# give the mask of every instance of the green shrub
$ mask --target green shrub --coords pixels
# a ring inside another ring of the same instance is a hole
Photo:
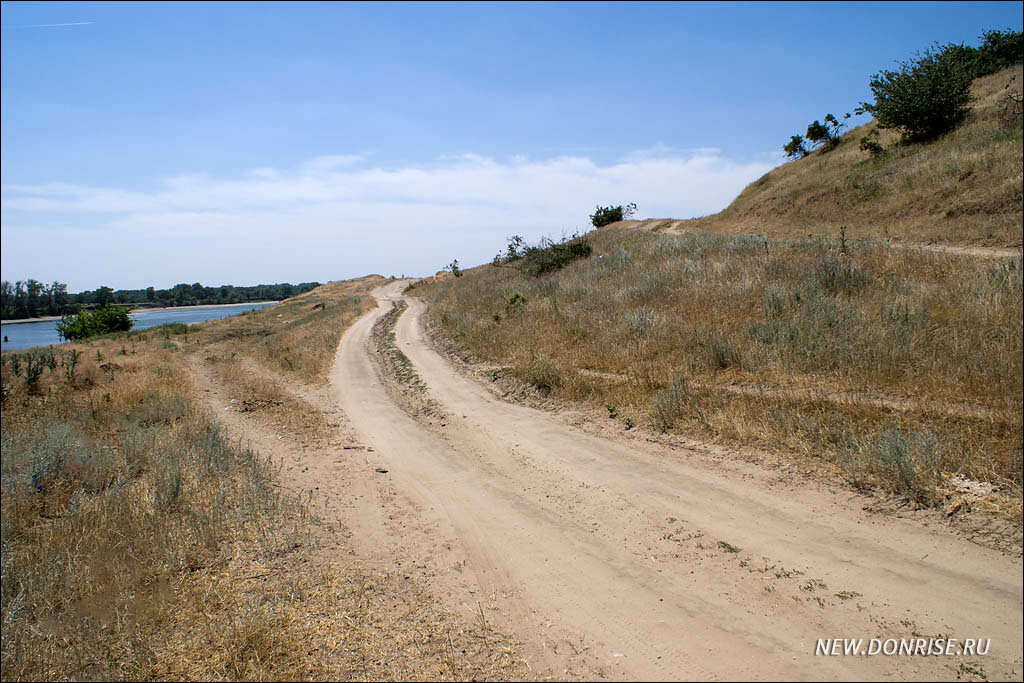
[[[861,445],[863,465],[888,488],[922,505],[932,505],[936,499],[936,485],[939,478],[938,463],[939,442],[930,431],[902,433],[896,428],[890,428],[874,439]]]
[[[869,283],[869,277],[863,269],[848,258],[838,257],[828,255],[818,264],[816,274],[818,282],[823,289],[834,295],[841,294],[851,294],[861,289]]]
[[[574,260],[589,256],[592,251],[591,245],[582,237],[575,235],[557,242],[544,237],[538,245],[525,245],[523,239],[517,236],[509,239],[505,255],[497,254],[491,264],[497,267],[508,267],[535,277],[558,270]]]
[[[970,88],[974,75],[973,66],[966,60],[961,46],[949,45],[936,49],[929,50],[915,60],[900,63],[899,71],[881,71],[872,77],[869,85],[875,98],[875,103],[862,103],[863,110],[875,117],[880,128],[899,130],[906,141],[919,141],[933,139],[955,128],[969,112]]]
[[[1014,31],[1007,29],[1006,31],[990,30],[983,32],[984,41],[977,51],[978,55],[975,70],[977,76],[989,74],[1019,63],[1024,62],[1024,34],[1019,31]]]
[[[982,32],[983,43],[977,48],[960,44],[950,44],[943,47],[942,52],[944,57],[960,64],[975,78],[991,74],[1021,62],[1024,55],[1024,39],[1021,32],[992,30]]]
[[[877,128],[872,128],[869,133],[861,137],[859,147],[861,151],[867,151],[873,157],[881,156],[886,151],[878,140],[879,132]]]
[[[799,159],[807,155],[808,153],[803,136],[795,135],[791,137],[791,141],[783,147],[783,151],[785,152],[787,157]]]
[[[651,416],[656,427],[663,432],[667,431],[688,414],[695,411],[697,406],[697,398],[690,389],[688,381],[684,375],[680,374],[674,379],[669,387],[655,395],[652,401]]]
[[[527,302],[526,298],[519,292],[514,292],[506,298],[504,309],[507,315],[510,316],[520,313],[525,306]]]
[[[522,257],[526,246],[525,240],[518,234],[508,238],[505,254],[499,252],[494,258],[492,263],[499,266],[503,264],[512,262]]]
[[[824,124],[817,120],[808,125],[805,138],[815,145],[822,145],[824,150],[829,150],[835,147],[839,144],[841,131],[846,125],[841,123],[831,113],[826,115]],[[849,113],[845,118],[849,118]]]
[[[75,382],[74,373],[82,354],[76,349],[71,349],[64,362],[65,374],[68,383],[73,385]]]
[[[107,306],[91,312],[81,312],[74,316],[65,315],[57,325],[57,331],[61,338],[68,341],[80,340],[99,335],[130,330],[133,326],[133,322],[129,315],[129,308]]]
[[[545,356],[533,356],[526,370],[526,381],[546,395],[563,384],[563,377],[558,367],[552,360]]]
[[[605,207],[597,206],[594,214],[589,216],[594,227],[599,228],[626,219],[631,218],[636,212],[637,207],[635,203],[631,203],[624,206],[611,206]]]
[[[26,354],[26,369],[24,381],[29,393],[35,394],[40,393],[38,382],[43,373],[44,367],[44,357],[40,354]]]
[[[526,257],[526,272],[535,277],[558,270],[574,260],[587,257],[592,253],[592,246],[583,238],[572,238],[558,243],[552,242],[542,242],[541,246],[529,252]]]
[[[709,359],[710,367],[715,370],[723,370],[733,367],[738,367],[742,365],[742,358],[740,352],[731,345],[727,340],[715,336],[711,341],[709,348]]]

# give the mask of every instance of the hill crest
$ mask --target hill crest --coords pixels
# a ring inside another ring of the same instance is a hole
[[[888,150],[876,159],[859,149],[859,141],[876,123],[872,121],[847,131],[833,150],[818,150],[801,159],[781,164],[747,186],[722,212],[685,221],[668,218],[618,222],[611,226],[673,232],[751,233],[798,237],[836,234],[843,227],[854,237],[880,237],[915,243],[1018,248],[1022,243],[1022,172],[1024,165],[1021,118],[1007,119],[1008,94],[1021,92],[1022,69],[1020,65],[977,79],[972,86],[972,110],[963,124],[943,137],[929,143],[899,144],[896,133],[882,130],[879,140]]]

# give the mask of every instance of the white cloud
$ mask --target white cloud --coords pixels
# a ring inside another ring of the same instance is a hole
[[[531,239],[585,229],[593,206],[636,202],[642,216],[686,218],[721,210],[745,185],[775,165],[769,160],[733,162],[711,148],[682,153],[657,145],[604,167],[585,156],[562,156],[538,161],[519,156],[505,162],[469,153],[442,158],[429,164],[392,168],[368,165],[361,155],[321,156],[292,169],[258,168],[230,179],[188,174],[168,178],[150,192],[60,183],[1,186],[4,278],[67,279],[72,287],[165,285],[187,280],[205,283],[336,279],[372,272],[418,274],[432,273],[456,257],[465,265],[487,261],[512,233]]]
[[[621,160],[627,162],[635,162],[667,157],[680,156],[677,151],[661,142],[658,142],[647,148],[636,150],[625,155]]]

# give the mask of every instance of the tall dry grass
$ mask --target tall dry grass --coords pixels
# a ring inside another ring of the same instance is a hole
[[[250,449],[226,442],[215,424],[199,410],[176,350],[158,338],[133,337],[3,356],[2,375],[4,394],[2,439],[3,671],[4,679],[131,678],[146,676],[156,662],[180,656],[162,649],[163,628],[183,613],[198,616],[206,613],[201,577],[224,566],[225,557],[237,552],[260,560],[280,556],[306,540],[308,528],[285,521],[302,515],[296,501],[284,501],[272,485],[272,468]],[[195,666],[184,652],[178,662],[187,669]],[[44,371],[33,377],[29,369],[39,363]]]
[[[972,88],[972,111],[965,123],[941,139],[925,144],[899,145],[896,133],[885,131],[879,138],[888,151],[876,158],[859,149],[859,141],[874,125],[862,125],[844,134],[837,149],[816,152],[803,159],[783,164],[752,183],[720,214],[681,223],[681,229],[704,232],[753,233],[793,237],[832,234],[844,226],[857,236],[893,238],[913,242],[1015,246],[1022,244],[1022,172],[1024,153],[1021,118],[1007,118],[1007,95],[1024,90],[1021,65],[976,80]]]
[[[386,280],[380,276],[372,275],[357,279],[332,282],[273,306],[233,317],[213,321],[193,327],[193,341],[214,351],[221,350],[250,358],[266,369],[295,380],[313,383],[324,383],[343,331],[365,311],[376,306],[375,300],[369,293]],[[247,340],[245,345],[232,344],[232,340]]]
[[[948,471],[1007,484],[1020,492],[1022,425],[1022,278],[1020,258],[996,262],[917,250],[894,250],[881,243],[832,237],[799,240],[706,234],[674,235],[606,228],[588,235],[594,254],[553,274],[537,278],[488,265],[416,290],[431,298],[430,315],[439,329],[477,357],[502,367],[552,397],[609,407],[609,413],[658,430],[677,430],[769,448],[800,451],[861,481],[877,481],[924,500],[937,471]]]
[[[489,679],[522,676],[522,664],[510,640],[483,623],[468,626],[406,576],[362,568],[344,552],[322,553],[320,538],[336,546],[338,530],[313,514],[319,500],[282,492],[276,467],[245,444],[227,442],[215,422],[202,409],[192,367],[196,360],[224,367],[228,385],[253,389],[247,410],[266,420],[265,410],[281,410],[303,439],[312,437],[321,424],[297,414],[310,407],[289,392],[287,377],[320,379],[327,370],[340,334],[359,313],[358,298],[381,279],[375,277],[333,284],[274,307],[270,312],[190,327],[176,325],[2,356],[2,583],[0,648],[3,680],[306,680]],[[253,370],[278,369],[282,375]]]

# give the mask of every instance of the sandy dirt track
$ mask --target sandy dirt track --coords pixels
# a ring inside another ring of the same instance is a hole
[[[998,259],[1011,259],[1021,256],[1022,250],[1021,246],[1011,247],[994,247],[895,241],[890,241],[890,247],[914,250],[928,251],[981,258]],[[623,228],[647,231],[663,232],[670,234],[685,234],[691,231],[686,226],[689,221],[683,220],[662,218],[664,219],[623,220],[605,226],[599,229]],[[749,232],[756,234],[760,229],[751,226]]]
[[[748,464],[718,459],[707,453],[601,438],[570,427],[547,413],[498,400],[479,383],[461,375],[428,341],[422,326],[423,303],[412,297],[396,328],[396,340],[445,414],[417,420],[400,410],[372,355],[371,329],[407,284],[400,280],[375,292],[382,305],[349,327],[340,344],[332,376],[335,398],[366,452],[346,516],[357,552],[369,561],[402,565],[426,574],[449,605],[517,635],[536,677],[637,679],[952,679],[984,672],[990,679],[1020,679],[1022,672],[1022,560],[969,542],[944,529],[926,529],[914,521],[864,511],[864,498],[817,483],[788,480]],[[991,638],[990,653],[982,657],[815,657],[817,638],[913,637]]]

